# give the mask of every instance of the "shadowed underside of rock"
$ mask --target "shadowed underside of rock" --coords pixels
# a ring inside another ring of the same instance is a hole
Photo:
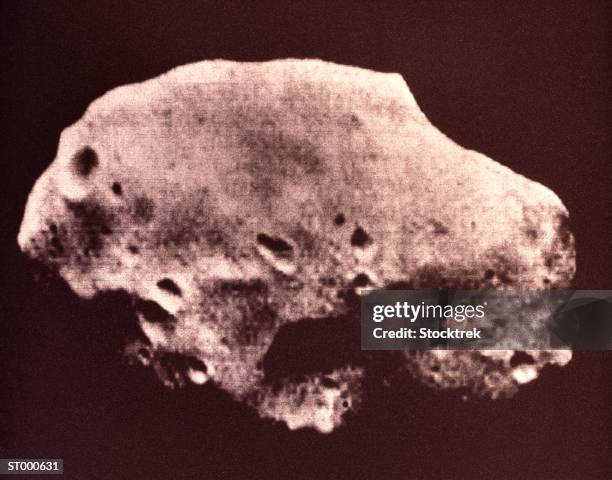
[[[285,60],[260,63],[206,61],[180,67],[151,80],[114,89],[93,102],[79,121],[62,132],[56,157],[30,194],[18,240],[23,252],[54,267],[79,296],[89,298],[100,292],[121,289],[132,295],[147,342],[127,348],[156,369],[166,384],[213,382],[268,417],[286,422],[291,429],[310,426],[326,433],[341,423],[343,412],[359,407],[360,382],[368,362],[357,353],[326,362],[335,355],[333,347],[301,372],[264,365],[270,348],[288,337],[290,325],[344,325],[348,331],[358,325],[348,300],[358,287],[385,288],[398,284],[412,288],[555,288],[568,286],[574,272],[574,249],[566,210],[556,194],[476,152],[459,147],[429,123],[400,76],[312,60]],[[407,370],[435,387],[467,387],[496,397],[533,378],[544,363],[567,363],[568,352],[542,354],[528,375],[509,365],[512,353],[500,355],[483,352],[431,352],[406,358]],[[497,366],[486,371],[478,366],[483,357]]]

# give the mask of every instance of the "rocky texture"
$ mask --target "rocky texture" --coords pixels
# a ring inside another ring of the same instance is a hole
[[[460,288],[550,288],[567,286],[574,273],[573,239],[567,228],[568,212],[554,193],[476,152],[460,148],[429,123],[400,76],[312,60],[287,60],[259,63],[208,61],[179,67],[152,80],[116,88],[93,102],[79,121],[62,132],[56,158],[30,194],[18,240],[23,252],[54,267],[79,296],[89,298],[100,292],[122,289],[132,295],[146,341],[129,348],[146,364],[152,364],[168,385],[212,381],[237,399],[252,404],[263,416],[285,421],[291,429],[309,426],[327,433],[340,423],[344,412],[359,405],[359,382],[368,361],[343,361],[298,375],[288,372],[270,379],[263,360],[278,331],[288,324],[347,316],[353,294],[361,287]],[[489,384],[493,373],[503,381],[480,389],[496,397],[536,374],[519,375],[509,364],[512,353],[427,352],[407,359],[408,370],[434,386],[447,387]],[[547,362],[567,362],[567,352],[539,355],[536,370]],[[480,366],[480,358],[493,358],[493,366],[485,372]]]
[[[549,363],[563,366],[571,360],[571,351],[565,350],[548,351],[544,350],[530,350],[516,352],[512,350],[443,351],[435,350],[417,351],[408,356],[408,370],[431,388],[460,389],[465,392],[488,397],[493,399],[510,397],[518,391],[518,387],[535,379],[543,367]]]

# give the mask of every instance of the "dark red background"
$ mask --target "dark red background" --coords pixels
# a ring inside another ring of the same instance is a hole
[[[580,353],[565,370],[552,368],[511,401],[461,403],[451,395],[431,393],[408,380],[394,390],[371,389],[362,413],[346,427],[326,437],[307,431],[290,433],[282,426],[260,422],[255,415],[210,387],[172,392],[161,387],[150,372],[121,365],[122,320],[131,320],[126,299],[120,297],[85,303],[78,300],[59,282],[34,283],[14,243],[27,194],[35,180],[53,158],[61,129],[78,119],[89,102],[114,86],[146,79],[183,63],[209,58],[261,60],[283,57],[314,57],[385,71],[401,72],[430,121],[458,143],[482,152],[521,173],[552,188],[569,208],[579,256],[575,288],[612,288],[612,155],[610,125],[611,109],[611,3],[590,1],[427,2],[110,2],[23,1],[2,3],[2,184],[8,200],[2,205],[3,269],[1,416],[0,456],[64,457],[67,478],[254,478],[263,477],[352,478],[606,478],[610,471],[610,354]]]

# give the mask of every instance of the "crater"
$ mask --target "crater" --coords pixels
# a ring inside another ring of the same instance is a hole
[[[80,176],[84,177],[88,176],[99,163],[97,153],[90,147],[86,146],[77,152],[74,156],[72,160],[73,166],[76,173]]]
[[[341,213],[340,213],[336,215],[334,219],[334,224],[337,226],[342,226],[345,222],[346,221],[345,216]]]
[[[367,245],[371,240],[370,236],[367,233],[362,227],[358,226],[354,231],[351,237],[350,243],[354,247],[363,247]]]
[[[368,275],[364,273],[358,273],[353,280],[353,286],[356,287],[364,287],[370,284],[370,279]]]
[[[293,251],[293,247],[289,243],[282,239],[277,237],[271,237],[265,234],[261,233],[256,236],[257,243],[278,254],[282,256],[290,256]]]
[[[535,364],[535,361],[533,357],[527,353],[523,351],[516,351],[513,355],[510,360],[510,366],[514,368],[521,365],[531,364]]]
[[[174,295],[178,296],[182,296],[182,291],[178,286],[172,279],[168,278],[163,278],[157,282],[157,286],[161,289],[166,291]]]
[[[177,320],[167,311],[156,302],[149,300],[137,299],[134,306],[136,310],[143,315],[147,322],[171,326]]]

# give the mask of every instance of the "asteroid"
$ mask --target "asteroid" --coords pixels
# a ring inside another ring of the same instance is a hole
[[[126,354],[153,368],[168,387],[210,382],[253,408],[263,417],[283,422],[291,429],[308,427],[329,433],[342,423],[347,412],[358,410],[369,364],[384,355],[400,355],[403,374],[412,375],[434,388],[461,388],[493,398],[512,394],[520,384],[533,380],[544,365],[568,363],[571,351],[527,352],[528,362],[518,361],[514,351],[359,352],[359,321],[356,306],[362,288],[547,289],[569,287],[575,268],[573,237],[568,228],[568,212],[554,192],[477,153],[459,146],[429,123],[401,76],[314,60],[290,59],[256,63],[215,60],[180,66],[154,79],[113,89],[91,103],[80,120],[62,131],[55,159],[32,188],[18,237],[19,247],[31,258],[46,263],[82,298],[120,289],[131,296],[144,337],[126,345]]]

